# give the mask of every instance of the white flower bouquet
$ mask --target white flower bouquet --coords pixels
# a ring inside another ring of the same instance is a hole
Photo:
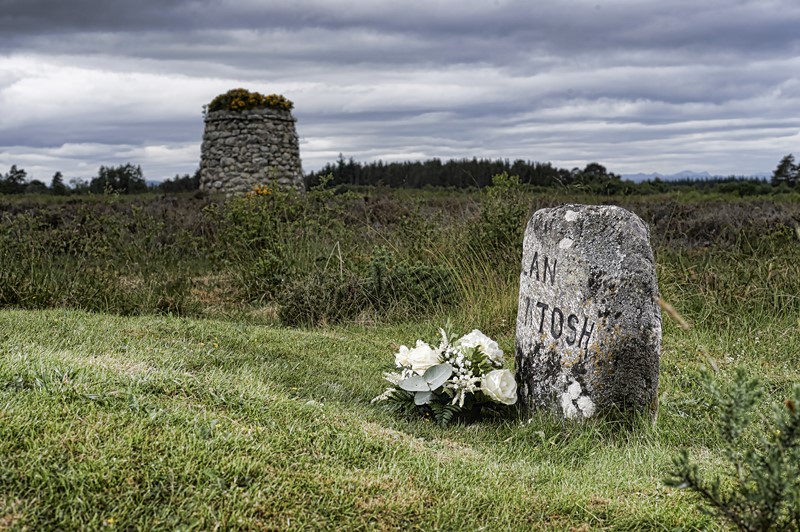
[[[385,379],[393,385],[371,402],[385,401],[395,409],[420,412],[444,425],[460,414],[467,419],[474,418],[484,406],[498,411],[517,402],[516,382],[513,373],[504,367],[504,354],[496,342],[477,329],[453,341],[445,330],[439,329],[442,339],[436,348],[419,339],[413,349],[403,345],[395,355],[395,370],[384,374]]]

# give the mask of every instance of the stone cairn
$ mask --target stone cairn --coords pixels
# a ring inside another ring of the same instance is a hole
[[[298,139],[295,127],[296,120],[291,113],[292,102],[279,95],[266,96],[243,89],[234,89],[215,98],[208,106],[205,113],[205,127],[201,152],[200,177],[200,188],[205,191],[232,194],[248,192],[260,185],[303,188],[303,179]]]
[[[656,414],[661,336],[661,320],[654,260],[647,226],[638,216],[622,208],[611,206],[567,205],[536,211],[525,230],[516,335],[516,362],[519,402],[527,412],[545,410],[567,419],[581,419],[599,415],[638,412]]]

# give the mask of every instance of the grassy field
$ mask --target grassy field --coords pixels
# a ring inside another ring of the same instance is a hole
[[[436,330],[449,317],[461,332],[478,326],[496,338],[507,353],[513,352],[519,252],[503,235],[528,213],[509,210],[497,219],[480,214],[494,199],[429,193],[408,198],[369,197],[357,223],[350,219],[321,233],[281,243],[310,257],[277,283],[291,284],[293,276],[322,290],[331,269],[334,284],[350,278],[357,290],[340,300],[313,300],[310,305],[360,304],[360,310],[347,315],[325,315],[312,327],[281,326],[281,302],[302,307],[302,292],[278,293],[272,285],[258,285],[246,305],[230,307],[225,298],[240,299],[254,280],[246,278],[264,249],[280,256],[285,246],[221,247],[230,227],[210,222],[177,232],[180,215],[153,216],[160,206],[140,206],[140,220],[120,215],[137,204],[100,200],[101,209],[79,205],[39,206],[39,219],[25,208],[7,207],[0,243],[5,269],[0,276],[0,368],[0,529],[155,529],[596,530],[715,530],[724,524],[698,510],[693,493],[665,486],[675,456],[686,448],[707,473],[721,470],[720,437],[711,429],[713,410],[702,382],[702,368],[715,368],[717,381],[727,383],[740,367],[766,384],[766,400],[758,408],[755,430],[767,431],[763,415],[786,399],[800,376],[800,238],[792,224],[799,212],[797,203],[662,198],[629,203],[651,226],[662,292],[694,326],[686,332],[665,317],[658,421],[623,425],[600,421],[576,424],[545,419],[490,419],[442,428],[428,421],[392,415],[369,401],[385,388],[381,374],[399,345],[437,337]],[[444,281],[414,265],[427,257],[455,274],[452,292],[437,289]],[[90,265],[105,277],[70,281],[55,266]],[[219,296],[202,281],[215,267],[231,282]],[[324,224],[329,219],[305,212],[272,222],[285,229],[298,221]],[[172,304],[156,297],[171,285],[158,276],[167,271],[171,280],[189,279],[187,286],[171,289]],[[377,244],[393,257],[410,257],[405,266],[383,269]],[[65,234],[75,235],[69,248],[53,253],[49,245]],[[57,296],[67,289],[77,297],[87,286],[96,288],[95,300]],[[328,195],[323,202],[329,217],[339,217],[338,199]],[[238,233],[264,234],[271,226],[239,226]],[[100,220],[108,230],[99,236],[84,228]],[[38,261],[54,268],[32,271],[17,266]],[[409,294],[392,289],[392,282],[417,287]],[[132,261],[133,251],[153,260],[149,265]],[[554,197],[535,199],[536,207],[561,201]],[[460,233],[483,242],[466,248]],[[334,235],[340,249],[319,238]],[[237,215],[216,211],[214,221]]]
[[[781,401],[798,377],[796,358],[800,323],[780,319],[744,335],[731,331],[684,331],[667,325],[661,368],[661,409],[656,425],[643,422],[627,427],[597,421],[580,425],[546,420],[490,420],[442,428],[428,421],[398,418],[368,403],[383,387],[380,373],[399,343],[430,336],[434,324],[328,328],[321,330],[282,329],[234,322],[165,317],[118,317],[74,311],[0,311],[0,528],[40,530],[115,527],[122,529],[418,529],[422,530],[507,529],[716,529],[719,524],[697,510],[691,493],[664,486],[674,456],[684,447],[709,470],[719,466],[717,436],[709,430],[708,399],[699,385],[700,367],[714,359],[721,379],[728,379],[736,366],[745,366],[768,384],[770,402]],[[500,338],[501,347],[511,352],[513,338]]]
[[[687,371],[676,372],[676,362],[692,362],[692,356],[678,355],[697,339],[666,342],[663,387],[667,400],[656,428],[644,424],[632,430],[594,424],[580,426],[518,421],[486,422],[443,429],[428,422],[396,419],[368,403],[383,388],[379,373],[399,341],[430,333],[423,325],[370,328],[349,327],[312,331],[277,329],[228,322],[146,317],[124,318],[70,311],[4,311],[0,316],[2,331],[0,378],[2,526],[36,529],[117,526],[124,528],[270,528],[491,529],[601,525],[617,528],[707,526],[710,522],[693,510],[685,494],[662,487],[671,455],[680,444],[705,453],[710,442],[680,421],[688,407],[689,423],[698,426],[696,398],[678,386]],[[786,367],[772,369],[776,383],[789,377]]]

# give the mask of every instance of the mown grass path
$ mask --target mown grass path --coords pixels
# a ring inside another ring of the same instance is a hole
[[[120,317],[71,311],[18,311],[0,310],[0,529],[241,529],[566,530],[571,529],[713,529],[718,525],[697,510],[690,494],[663,486],[672,458],[683,445],[714,466],[714,435],[706,433],[707,413],[695,381],[705,355],[717,360],[722,374],[740,362],[760,368],[776,397],[797,377],[797,366],[780,354],[797,350],[796,323],[772,323],[758,342],[734,337],[721,343],[702,331],[684,333],[668,326],[662,359],[661,412],[657,425],[642,423],[626,428],[603,423],[563,424],[545,420],[491,420],[442,428],[424,420],[410,420],[390,415],[368,401],[384,389],[381,373],[399,344],[436,336],[434,324],[301,330],[172,317]],[[501,347],[511,354],[514,338],[500,338]]]

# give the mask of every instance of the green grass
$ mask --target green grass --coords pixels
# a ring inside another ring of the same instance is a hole
[[[423,530],[720,529],[721,524],[698,510],[693,494],[664,486],[675,456],[685,447],[709,474],[722,468],[719,438],[712,429],[712,409],[700,375],[704,367],[717,367],[717,378],[729,382],[738,366],[764,381],[768,395],[758,414],[783,401],[799,378],[800,317],[800,201],[669,196],[642,198],[605,198],[536,193],[501,184],[487,192],[365,190],[363,196],[317,191],[304,199],[272,197],[229,201],[188,196],[175,199],[101,197],[67,201],[0,202],[0,496],[0,529],[419,529]],[[695,327],[681,331],[665,317],[657,424],[639,421],[628,427],[597,420],[578,425],[543,419],[493,419],[442,428],[430,422],[391,415],[369,401],[386,387],[381,375],[399,344],[437,338],[436,328],[449,319],[458,333],[478,327],[513,352],[523,211],[568,202],[618,201],[649,222],[662,295]],[[316,329],[276,328],[287,309],[320,314]],[[453,289],[434,275],[451,272]],[[346,279],[348,290],[331,297]],[[755,430],[768,430],[761,415]]]
[[[0,308],[70,308],[127,315],[156,313],[288,325],[342,322],[387,323],[452,315],[465,328],[478,327],[493,336],[508,331],[515,319],[522,234],[528,215],[536,209],[569,202],[617,203],[637,213],[648,223],[659,268],[663,296],[696,323],[800,311],[800,224],[800,196],[743,198],[708,197],[701,201],[690,193],[642,197],[589,196],[572,189],[538,192],[499,175],[492,187],[479,191],[365,189],[341,194],[333,189],[314,190],[303,196],[287,193],[225,199],[192,195],[92,196],[64,199],[0,197]]]
[[[0,529],[245,529],[562,530],[583,526],[621,530],[662,529],[714,529],[720,526],[696,509],[692,494],[663,486],[674,455],[684,446],[713,469],[716,441],[706,428],[709,414],[698,378],[700,367],[712,357],[724,379],[740,364],[756,372],[768,385],[770,402],[779,401],[799,374],[791,353],[800,352],[800,324],[786,317],[750,331],[696,329],[686,333],[667,324],[662,358],[661,409],[656,426],[642,421],[629,428],[598,421],[579,425],[548,420],[490,420],[442,428],[428,421],[396,417],[368,402],[385,387],[380,374],[399,344],[436,335],[434,323],[301,330],[175,317],[121,317],[64,310],[30,311],[0,310]],[[513,351],[513,337],[506,335],[499,339],[506,352]]]

